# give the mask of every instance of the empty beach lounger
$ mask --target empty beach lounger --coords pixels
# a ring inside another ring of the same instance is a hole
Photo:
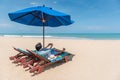
[[[9,57],[10,60],[13,60],[23,56],[25,56],[31,54],[27,51],[23,50],[22,49],[13,47],[13,49],[19,52],[19,53],[14,56]]]
[[[27,51],[25,50],[21,50],[23,49],[13,47],[14,49],[15,50],[19,52],[19,53],[14,56],[8,57],[11,59],[9,60],[14,60],[14,64],[15,63],[21,62],[22,64],[26,62],[28,60],[32,59],[33,56]]]

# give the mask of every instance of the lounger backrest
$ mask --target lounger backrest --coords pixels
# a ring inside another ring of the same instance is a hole
[[[51,62],[49,60],[39,55],[34,52],[31,51],[27,49],[27,51],[31,53],[33,55],[41,60],[44,60],[46,62]]]
[[[15,50],[26,55],[30,55],[31,54],[27,51],[23,50],[19,48],[14,48]]]

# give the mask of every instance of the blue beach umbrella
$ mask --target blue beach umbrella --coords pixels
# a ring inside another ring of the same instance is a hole
[[[45,36],[44,38],[45,32],[45,27],[53,27],[66,26],[72,24],[73,22],[71,19],[70,15],[56,11],[49,7],[45,7],[43,4],[43,6],[39,6],[33,7],[28,8],[16,11],[17,12],[8,13],[9,17],[11,20],[12,21],[14,21],[22,24],[34,26],[43,27],[43,48],[45,44]]]

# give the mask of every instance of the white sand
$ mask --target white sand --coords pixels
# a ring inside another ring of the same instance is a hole
[[[40,74],[35,76],[31,76],[32,74],[27,71],[21,66],[16,66],[16,64],[13,64],[12,61],[9,60],[9,57],[16,54],[17,52],[11,47],[18,47],[24,49],[28,48],[29,49],[34,49],[34,45],[38,42],[42,42],[42,39],[34,38],[24,38],[6,37],[0,37],[0,65],[0,80],[120,80],[120,40],[91,40],[83,39],[85,40],[67,39],[46,39],[46,44],[50,42],[54,43],[54,46],[57,48],[62,49],[63,47],[67,48],[65,49],[71,53],[75,54],[72,61],[63,64],[50,69],[46,70]]]

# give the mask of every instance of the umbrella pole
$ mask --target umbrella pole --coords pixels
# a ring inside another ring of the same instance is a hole
[[[43,49],[45,46],[45,28],[44,23],[45,23],[43,11],[42,13],[42,18],[43,30]]]
[[[43,25],[43,49],[45,46],[45,31],[44,22]]]

